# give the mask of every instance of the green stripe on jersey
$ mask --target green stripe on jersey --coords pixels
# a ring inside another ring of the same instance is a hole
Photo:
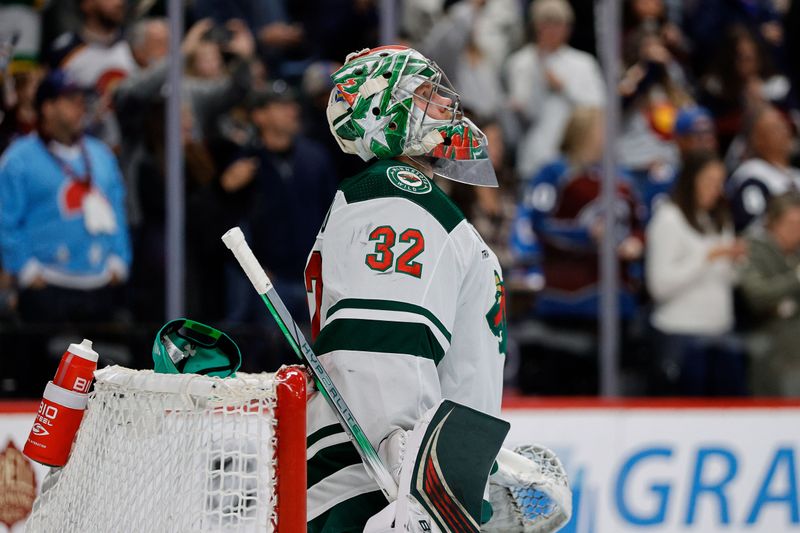
[[[307,533],[361,533],[368,520],[386,506],[386,499],[380,491],[372,491],[348,499],[308,522]]]
[[[306,447],[309,448],[317,442],[322,439],[329,436],[340,433],[344,433],[344,429],[342,427],[340,423],[335,423],[321,428],[313,433],[307,437]]]
[[[330,446],[323,449],[316,453],[307,463],[307,487],[310,488],[332,474],[346,467],[361,463],[361,458],[352,442],[348,441]]]
[[[431,321],[439,330],[450,343],[451,339],[451,334],[440,320],[431,312],[423,307],[413,304],[402,302],[386,300],[368,299],[356,299],[342,299],[329,309],[326,316],[330,317],[337,311],[345,308],[356,309],[379,310],[406,312],[417,314],[425,317]]]
[[[348,204],[376,199],[395,197],[404,198],[418,205],[430,214],[440,223],[447,233],[451,232],[465,217],[452,200],[430,179],[431,190],[423,194],[416,194],[403,190],[392,184],[387,174],[387,168],[392,167],[403,167],[418,172],[413,168],[394,159],[388,159],[379,161],[362,172],[343,181],[340,186]]]
[[[444,350],[426,324],[347,318],[341,318],[327,323],[320,333],[314,345],[314,350],[318,356],[337,350],[348,350],[411,355],[431,359],[438,365],[444,355]]]

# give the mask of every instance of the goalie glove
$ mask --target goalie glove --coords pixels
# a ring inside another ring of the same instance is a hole
[[[569,522],[572,512],[572,497],[567,477],[562,464],[554,452],[544,447],[533,444],[519,447],[513,452],[505,448],[501,449],[497,457],[498,471],[489,477],[490,484],[489,491],[493,514],[491,520],[480,530],[485,533],[549,533],[557,531]]]

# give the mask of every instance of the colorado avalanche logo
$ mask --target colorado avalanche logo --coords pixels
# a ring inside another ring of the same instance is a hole
[[[495,302],[486,315],[486,319],[492,332],[499,342],[499,352],[505,355],[507,342],[506,335],[506,295],[503,281],[499,273],[496,270],[494,273],[496,290],[495,295]]]
[[[111,68],[104,71],[97,79],[95,85],[95,89],[98,94],[103,95],[111,91],[128,76],[125,70],[118,68]]]

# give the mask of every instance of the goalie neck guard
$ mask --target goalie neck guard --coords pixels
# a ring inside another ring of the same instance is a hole
[[[497,180],[488,154],[486,137],[480,129],[463,115],[458,94],[437,65],[414,49],[401,46],[385,46],[349,54],[345,64],[332,75],[333,86],[327,108],[327,118],[332,133],[343,152],[359,155],[365,162],[373,158],[385,159],[404,156],[417,160],[424,158],[436,174],[449,179],[475,185],[497,186]]]

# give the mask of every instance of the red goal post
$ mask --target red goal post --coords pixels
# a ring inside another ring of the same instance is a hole
[[[278,421],[277,430],[279,445],[276,450],[278,467],[277,500],[277,514],[286,526],[275,524],[275,531],[281,533],[290,533],[294,531],[305,531],[307,515],[306,497],[307,483],[306,448],[306,395],[307,375],[301,366],[288,366],[280,369],[275,375],[278,382],[276,417]],[[288,444],[281,445],[282,441]]]

